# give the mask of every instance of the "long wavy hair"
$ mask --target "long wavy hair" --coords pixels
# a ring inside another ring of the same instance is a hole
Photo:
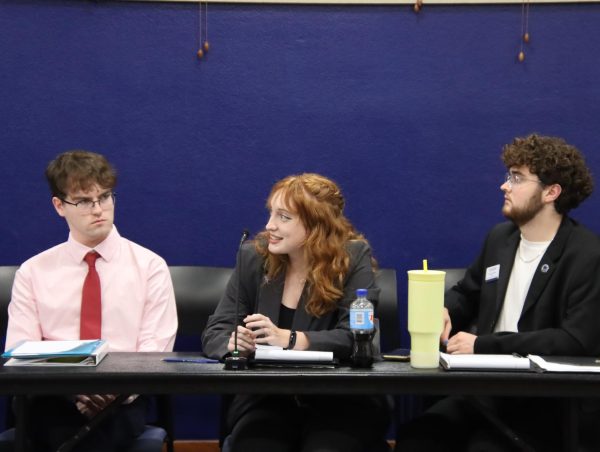
[[[309,314],[318,317],[335,310],[338,300],[342,297],[344,278],[348,271],[350,259],[346,246],[347,242],[351,240],[367,241],[362,234],[358,233],[343,213],[345,202],[340,189],[335,182],[321,175],[312,173],[306,173],[298,175],[291,175],[274,184],[267,201],[267,208],[270,209],[272,200],[276,194],[281,194],[281,198],[286,207],[299,217],[306,231],[306,236],[303,246],[304,256],[309,268],[307,279],[310,294],[305,308]],[[255,245],[258,253],[265,257],[265,269],[267,280],[271,280],[286,270],[289,260],[287,255],[273,254],[268,251],[268,231],[263,231],[256,236]]]

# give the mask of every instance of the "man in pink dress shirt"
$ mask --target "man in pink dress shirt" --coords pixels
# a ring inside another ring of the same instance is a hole
[[[69,151],[60,155],[47,166],[46,175],[52,194],[52,203],[59,216],[65,218],[70,231],[68,240],[27,260],[16,273],[10,306],[6,343],[7,350],[22,340],[79,340],[83,284],[89,269],[83,257],[92,250],[99,254],[95,266],[100,279],[101,299],[101,338],[108,342],[110,351],[147,352],[172,350],[177,328],[177,316],[173,287],[167,265],[160,256],[120,236],[114,224],[116,173],[108,161],[101,155],[85,151]],[[36,451],[54,450],[80,427],[114,400],[115,395],[77,395],[73,397],[36,397],[31,399],[31,440]],[[142,396],[130,403],[123,405],[75,450],[86,452],[120,450],[134,439],[144,429],[147,401]]]

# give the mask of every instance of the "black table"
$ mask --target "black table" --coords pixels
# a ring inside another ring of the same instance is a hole
[[[189,357],[198,355],[191,353],[111,353],[96,367],[0,367],[0,394],[15,394],[20,401],[25,395],[94,393],[147,394],[232,394],[236,393],[271,394],[359,394],[367,395],[390,394],[465,395],[555,397],[573,401],[570,410],[575,417],[574,398],[589,397],[600,397],[600,374],[576,373],[544,373],[513,371],[504,372],[480,371],[446,371],[439,369],[414,370],[408,363],[380,362],[367,370],[342,367],[331,369],[291,368],[253,368],[243,371],[225,371],[222,364],[172,363],[162,362],[163,357]],[[17,408],[17,425],[21,425],[25,412]],[[570,421],[571,428],[576,422],[576,418]],[[18,434],[19,443],[23,435]],[[576,437],[568,440],[577,441]]]
[[[244,371],[225,371],[222,364],[168,363],[161,361],[165,357],[190,357],[198,355],[191,353],[111,353],[96,367],[0,367],[0,394],[37,394],[114,393],[183,394],[218,394],[241,393],[270,394],[378,394],[483,395],[547,397],[600,397],[600,374],[578,373],[543,373],[515,371],[446,371],[439,369],[412,369],[408,363],[390,362],[375,363],[373,368],[365,370],[340,367],[333,369],[287,368],[254,368]]]

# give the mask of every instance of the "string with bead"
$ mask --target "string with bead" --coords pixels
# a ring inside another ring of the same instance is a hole
[[[415,13],[419,13],[421,11],[423,4],[423,0],[416,0],[413,6],[413,9]]]
[[[525,58],[524,48],[524,44],[529,43],[530,39],[530,35],[528,30],[529,6],[529,0],[523,0],[522,4],[521,19],[521,47],[519,52],[518,57],[519,62],[523,62]]]
[[[199,1],[199,42],[197,54],[198,58],[202,59],[207,52],[208,52],[210,47],[208,39],[208,29],[207,25],[208,7],[208,2],[205,2],[204,9],[204,14],[203,11],[202,1]]]

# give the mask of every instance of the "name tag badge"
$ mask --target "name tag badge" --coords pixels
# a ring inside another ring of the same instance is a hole
[[[498,263],[497,265],[491,266],[486,269],[485,280],[487,282],[492,282],[498,280],[499,278],[500,265]]]

